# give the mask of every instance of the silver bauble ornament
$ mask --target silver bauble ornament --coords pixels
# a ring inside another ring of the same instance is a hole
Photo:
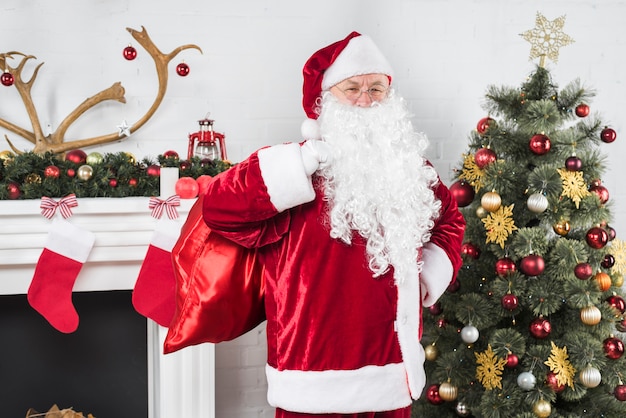
[[[530,372],[523,372],[518,375],[517,382],[518,385],[521,389],[526,390],[531,390],[534,388],[536,383],[536,379],[534,375]]]
[[[471,344],[477,341],[479,337],[479,332],[477,328],[471,325],[470,325],[463,327],[461,331],[461,337],[464,342],[468,344]]]
[[[590,388],[595,388],[600,384],[601,380],[601,376],[600,371],[596,368],[590,365],[589,365],[582,369],[579,375],[579,380],[585,387]]]
[[[471,411],[470,410],[464,402],[458,402],[455,408],[456,412],[459,417],[466,417],[470,416]]]
[[[529,210],[535,213],[541,213],[545,211],[548,207],[548,199],[541,193],[534,193],[530,195],[527,201],[527,206]]]
[[[78,178],[84,181],[90,180],[93,174],[93,168],[89,165],[84,164],[86,165],[81,165],[78,169],[76,174]]]

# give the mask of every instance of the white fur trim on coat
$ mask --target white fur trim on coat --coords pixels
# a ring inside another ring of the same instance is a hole
[[[453,274],[453,266],[444,250],[432,243],[427,243],[423,248],[423,259],[424,263],[422,269],[421,285],[422,287],[422,302],[425,307],[432,306],[441,296],[450,284]]]
[[[308,177],[305,171],[299,143],[281,144],[259,150],[258,155],[260,169],[262,177],[273,205],[280,212],[310,201],[314,200],[315,194],[310,177]]]
[[[295,370],[286,370],[280,371],[266,364],[266,372],[268,383],[268,401],[271,406],[294,412],[318,414],[331,413],[340,413],[345,414],[399,409],[409,406],[412,401],[406,386],[406,377],[404,365],[400,363],[381,366],[368,366],[354,370],[299,371]]]

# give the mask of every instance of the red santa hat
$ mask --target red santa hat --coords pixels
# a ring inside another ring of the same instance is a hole
[[[317,109],[318,105],[317,100],[323,91],[346,79],[354,76],[377,73],[388,75],[391,81],[393,73],[390,65],[382,53],[370,38],[357,32],[352,32],[345,38],[321,49],[314,53],[305,64],[303,70],[303,107],[308,118],[302,125],[301,130],[304,139],[320,139],[319,128],[316,120],[318,116]]]

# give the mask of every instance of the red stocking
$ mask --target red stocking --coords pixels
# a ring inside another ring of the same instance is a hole
[[[28,290],[27,298],[30,305],[46,319],[54,328],[64,333],[71,333],[77,329],[79,321],[78,315],[72,303],[72,292],[75,281],[95,242],[95,235],[90,231],[83,230],[66,220],[57,217],[52,222],[44,248],[37,263],[32,281]]]
[[[144,316],[153,320],[161,326],[168,327],[174,314],[176,285],[172,262],[171,251],[180,235],[181,223],[164,217],[158,223],[150,243],[132,294],[132,302],[136,311]]]

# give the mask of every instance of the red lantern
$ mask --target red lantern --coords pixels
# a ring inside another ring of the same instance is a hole
[[[198,121],[200,128],[201,129],[197,132],[189,134],[188,157],[189,161],[193,156],[203,159],[215,160],[217,159],[226,160],[227,158],[225,139],[225,135],[214,131],[213,126],[214,121],[209,119],[203,119]],[[197,145],[194,150],[194,145],[197,140]]]
[[[590,112],[590,108],[587,104],[583,103],[581,103],[575,108],[575,112],[578,117],[584,117],[588,116]]]
[[[496,261],[495,266],[495,270],[498,275],[502,277],[506,276],[507,274],[512,273],[516,271],[516,266],[514,261],[511,258],[505,257]]]
[[[551,324],[546,318],[540,317],[533,320],[530,324],[529,328],[530,334],[534,337],[538,339],[543,339],[547,337],[551,332]]]
[[[620,358],[624,353],[624,345],[622,341],[618,338],[611,336],[603,341],[603,345],[606,356],[610,359],[615,360]]]
[[[473,187],[468,183],[463,180],[461,180],[454,183],[450,186],[450,191],[453,196],[457,202],[458,207],[464,207],[469,205],[474,199],[475,195],[475,191]]]
[[[551,147],[551,143],[549,137],[543,134],[536,134],[531,137],[529,144],[529,148],[534,154],[539,155],[544,155],[549,152]]]
[[[593,227],[587,231],[586,236],[586,241],[589,246],[595,249],[599,249],[604,247],[608,241],[608,235],[605,229],[598,227]]]
[[[521,272],[528,276],[537,276],[543,273],[545,267],[545,263],[544,259],[540,256],[535,254],[531,254],[521,259],[519,267]]]
[[[615,141],[616,137],[616,132],[614,129],[606,127],[601,131],[601,135],[600,136],[602,141],[606,143],[611,143]]]
[[[497,157],[495,152],[489,148],[482,148],[477,150],[475,154],[474,159],[476,164],[479,168],[484,169],[488,165],[496,161]]]

